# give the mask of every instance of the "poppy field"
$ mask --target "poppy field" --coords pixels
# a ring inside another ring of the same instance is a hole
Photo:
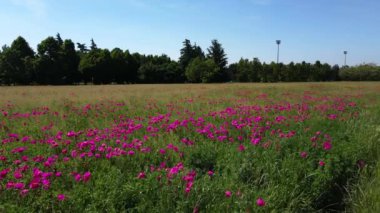
[[[380,125],[380,84],[371,82],[365,83],[341,83],[230,84],[158,85],[131,85],[39,87],[0,87],[0,212],[245,212],[281,212],[342,211],[350,207],[350,187],[359,182],[361,175],[375,166],[379,155]]]

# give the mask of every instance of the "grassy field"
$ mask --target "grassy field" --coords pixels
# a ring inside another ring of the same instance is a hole
[[[380,118],[380,83],[373,82],[359,83],[326,83],[231,84],[137,85],[0,87],[0,195],[0,212],[122,212],[255,212],[365,211],[370,212],[379,210],[379,191],[373,188],[379,185]]]

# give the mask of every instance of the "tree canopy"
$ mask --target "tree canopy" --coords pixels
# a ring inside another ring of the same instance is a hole
[[[127,50],[123,50],[117,47],[111,50],[100,48],[91,38],[89,47],[84,43],[75,43],[69,39],[63,39],[58,32],[55,37],[50,36],[41,41],[37,46],[37,53],[32,49],[24,38],[20,36],[13,41],[10,46],[4,45],[0,51],[0,84],[6,85],[49,84],[55,85],[74,84],[106,84],[115,83],[119,84],[132,83],[180,83],[189,82],[194,83],[225,82],[285,82],[316,81],[355,80],[380,80],[379,67],[373,64],[342,68],[337,65],[332,66],[317,60],[314,64],[303,61],[299,63],[291,62],[287,64],[273,62],[269,63],[262,63],[258,58],[248,59],[241,58],[238,62],[228,64],[228,59],[222,44],[215,38],[207,49],[206,56],[201,47],[187,39],[183,41],[178,61],[173,60],[166,55],[145,55],[137,53],[131,53]]]

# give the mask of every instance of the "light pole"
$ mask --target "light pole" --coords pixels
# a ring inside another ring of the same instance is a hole
[[[276,40],[276,44],[278,45],[277,56],[277,65],[279,62],[279,47],[281,43],[281,40]]]
[[[343,52],[345,56],[344,63],[345,68],[346,66],[346,57],[348,52],[346,51]]]

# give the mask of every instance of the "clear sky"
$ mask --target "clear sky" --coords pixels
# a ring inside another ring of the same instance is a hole
[[[144,54],[166,54],[176,61],[179,56],[179,51],[185,38],[197,43],[205,52],[212,39],[218,39],[222,44],[229,59],[229,63],[238,61],[242,57],[251,59],[256,57],[265,62],[275,61],[277,48],[274,40],[281,39],[282,43],[280,47],[280,61],[287,63],[291,61],[300,62],[304,60],[308,62],[314,62],[318,60],[332,64],[342,64],[344,60],[343,50],[348,50],[347,61],[348,66],[366,62],[372,62],[380,64],[380,0],[218,0],[0,0],[0,45],[9,44],[19,35],[23,36],[35,50],[41,40],[58,32],[63,39],[69,38],[76,42],[89,44],[92,37],[99,47],[111,49],[117,47]]]

